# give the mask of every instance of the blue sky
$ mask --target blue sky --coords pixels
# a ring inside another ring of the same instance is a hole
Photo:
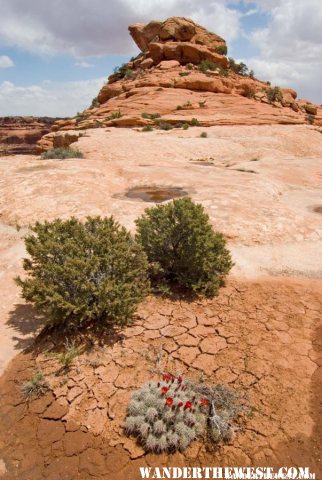
[[[257,76],[278,85],[298,89],[299,95],[322,104],[322,93],[319,79],[322,73],[322,37],[319,26],[322,22],[322,6],[319,0],[306,0],[305,7],[301,0],[268,0],[244,1],[211,0],[195,2],[188,0],[111,0],[107,3],[103,0],[74,0],[70,2],[59,0],[27,2],[23,0],[0,0],[0,115],[42,115],[65,116],[73,115],[87,106],[115,66],[122,64],[139,51],[129,36],[127,26],[131,23],[148,21],[152,19],[163,19],[175,15],[190,17],[207,28],[223,36],[228,44],[230,56],[243,61],[254,70]],[[304,21],[311,22],[303,28]]]

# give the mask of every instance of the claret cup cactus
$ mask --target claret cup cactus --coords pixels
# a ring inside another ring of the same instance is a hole
[[[128,407],[128,413],[125,423],[125,432],[129,435],[136,435],[147,452],[153,452],[157,453],[174,451],[178,450],[182,451],[186,449],[192,441],[205,432],[209,415],[210,404],[208,399],[197,394],[194,384],[180,377],[175,377],[165,372],[160,382],[149,382],[138,391],[133,394]]]
[[[176,377],[168,373],[164,373],[160,382],[149,382],[133,394],[128,406],[127,416],[125,422],[125,434],[134,435],[143,446],[146,452],[160,453],[165,452],[184,451],[196,437],[204,436],[216,443],[220,441],[229,441],[232,437],[233,430],[232,422],[244,408],[237,403],[238,397],[234,391],[222,385],[212,386],[200,383],[196,384],[180,376]]]

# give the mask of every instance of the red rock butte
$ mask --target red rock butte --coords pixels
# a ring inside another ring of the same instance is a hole
[[[309,123],[322,126],[322,108],[306,100],[298,100],[296,92],[292,89],[282,89],[267,82],[259,80],[244,66],[227,57],[227,48],[225,40],[189,19],[181,17],[172,17],[163,22],[153,21],[147,24],[135,24],[129,26],[129,31],[133,39],[141,51],[136,57],[116,70],[109,78],[90,107],[71,119],[57,121],[52,132],[39,142],[39,153],[54,146],[66,146],[75,141],[75,136],[71,139],[54,132],[114,126],[118,127],[157,126],[162,122],[179,127],[195,118],[201,126],[226,125],[301,124]]]

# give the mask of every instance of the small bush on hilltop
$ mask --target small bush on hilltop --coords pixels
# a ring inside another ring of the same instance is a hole
[[[47,151],[42,154],[41,158],[44,159],[58,159],[79,158],[83,158],[83,153],[77,149],[60,147],[58,148],[54,148]]]
[[[157,127],[158,125],[159,129],[167,131],[171,130],[175,127],[172,124],[165,121],[161,121],[163,122],[157,122]]]
[[[233,266],[230,254],[226,247],[226,243],[222,234],[214,231],[210,223],[209,218],[201,204],[195,204],[191,199],[186,197],[164,205],[160,205],[146,210],[144,214],[136,221],[137,229],[136,239],[142,246],[147,255],[150,265],[151,278],[155,285],[173,286],[177,285],[192,293],[210,296],[215,295],[222,284],[225,276]]]
[[[128,67],[128,64],[123,64],[123,65],[116,67],[115,66],[114,73],[118,79],[131,79],[134,75],[134,71]]]
[[[275,102],[279,102],[282,101],[283,97],[283,95],[281,90],[279,87],[275,87],[273,88],[267,88],[266,90],[266,94],[267,98],[271,103]]]
[[[91,107],[91,109],[98,108],[100,106],[100,102],[99,102],[97,97],[94,97],[91,103],[90,109]]]
[[[235,73],[242,76],[246,76],[249,75],[249,71],[247,66],[243,62],[239,63],[236,62],[233,58],[229,58],[229,68]]]
[[[254,86],[248,83],[247,83],[243,85],[243,96],[244,96],[250,99],[254,99],[255,98],[256,90]]]
[[[307,120],[310,125],[313,125],[315,121],[315,115],[311,114],[308,114],[306,117]]]
[[[78,326],[88,321],[95,321],[98,327],[109,322],[123,325],[129,323],[137,305],[148,291],[147,268],[147,260],[141,246],[135,243],[129,232],[112,218],[88,217],[84,223],[73,217],[67,220],[57,219],[51,222],[38,223],[31,229],[33,233],[24,239],[29,258],[24,260],[23,266],[28,276],[23,280],[19,276],[16,280],[21,289],[23,298],[32,303],[48,316],[48,323],[52,325]]]
[[[149,132],[153,131],[153,127],[151,125],[147,125],[142,128],[142,132]]]
[[[228,51],[227,46],[225,45],[220,45],[215,49],[216,53],[217,53],[221,55],[227,55]]]
[[[200,122],[197,120],[199,119],[193,118],[192,119],[190,122],[190,125],[194,127],[201,126]]]
[[[208,60],[204,60],[198,65],[198,69],[203,73],[206,73],[208,70],[213,71],[214,71],[219,68],[220,68],[220,65]]]
[[[149,119],[153,120],[161,118],[161,115],[158,113],[147,113],[145,112],[141,114],[142,118]]]
[[[108,116],[106,118],[107,122],[108,121],[116,119],[122,118],[123,115],[122,114],[120,110],[113,112]]]

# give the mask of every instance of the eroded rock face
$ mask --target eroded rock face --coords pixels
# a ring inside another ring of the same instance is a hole
[[[163,22],[159,22],[153,21],[147,24],[135,24],[129,26],[129,31],[132,37],[145,56],[151,58],[156,65],[163,60],[174,60],[178,61],[182,64],[192,63],[197,64],[204,60],[215,61],[221,65],[227,67],[228,63],[228,59],[221,54],[227,50],[225,40],[213,33],[209,32],[204,28],[189,19],[182,17],[172,17]],[[147,60],[144,57],[143,61]]]
[[[147,52],[151,43],[154,42],[159,42],[163,44],[166,42],[189,42],[192,44],[204,46],[215,52],[219,46],[226,46],[225,40],[219,36],[206,30],[206,29],[189,19],[182,17],[172,17],[163,22],[153,21],[147,24],[135,24],[129,26],[129,31],[132,37],[142,52]]]
[[[142,52],[111,76],[98,94],[95,108],[91,107],[72,119],[57,121],[52,130],[56,132],[60,131],[79,130],[114,126],[121,127],[157,126],[157,122],[165,122],[175,125],[189,123],[195,118],[202,126],[225,125],[300,124],[310,123],[316,126],[322,126],[322,108],[306,100],[298,100],[296,92],[292,89],[280,89],[256,78],[246,70],[240,71],[237,64],[226,57],[227,50],[225,40],[190,20],[183,17],[172,17],[164,22],[154,21],[147,24],[136,24],[129,27],[130,34]],[[54,136],[50,134],[43,137],[39,143],[39,152],[52,148]],[[157,114],[157,120],[145,114]]]
[[[36,152],[37,144],[38,140],[44,135],[50,132],[52,126],[57,120],[57,118],[52,118],[44,117],[40,118],[34,117],[0,117],[0,155],[25,154],[32,154]]]

